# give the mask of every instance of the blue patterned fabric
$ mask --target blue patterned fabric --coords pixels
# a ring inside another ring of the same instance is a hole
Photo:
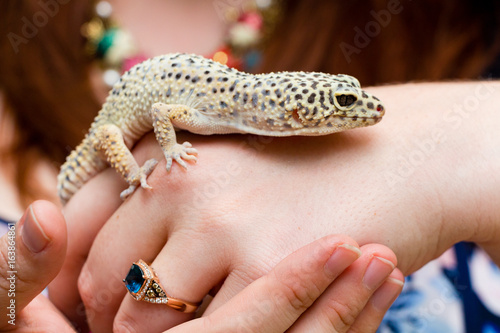
[[[392,332],[418,333],[422,332],[431,333],[445,332],[488,333],[500,333],[500,270],[481,249],[469,243],[459,243],[440,257],[406,278],[406,283],[402,293],[387,313],[378,331],[383,333]]]
[[[6,233],[7,233],[8,229],[8,224],[13,222],[3,219],[0,216],[0,237]]]

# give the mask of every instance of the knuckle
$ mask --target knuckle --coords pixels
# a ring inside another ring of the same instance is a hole
[[[323,316],[327,318],[327,324],[334,328],[338,332],[345,332],[352,326],[361,310],[359,308],[348,302],[341,302],[334,299],[329,299],[324,308],[323,306]]]
[[[130,316],[125,313],[121,312],[119,312],[115,318],[113,322],[113,332],[118,333],[133,333],[140,332],[133,327],[136,327],[135,325],[136,321]]]
[[[311,281],[304,281],[298,273],[299,272],[292,272],[281,276],[277,276],[277,281],[279,281],[280,289],[283,295],[296,312],[302,312],[312,305],[317,298],[321,294],[321,290]]]
[[[87,313],[96,313],[102,310],[97,301],[95,297],[93,285],[90,277],[87,271],[84,268],[78,279],[77,283],[78,291],[83,302]]]
[[[115,321],[113,325],[113,332],[118,333],[131,333],[135,331],[130,330],[130,328],[127,323],[117,322]]]

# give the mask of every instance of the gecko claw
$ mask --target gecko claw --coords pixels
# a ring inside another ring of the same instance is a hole
[[[192,161],[196,162],[197,160],[196,156],[197,150],[191,147],[193,146],[189,142],[185,142],[182,144],[177,144],[172,148],[168,151],[163,152],[166,159],[166,169],[168,173],[170,171],[174,160],[183,168],[187,171],[187,163],[184,161]]]

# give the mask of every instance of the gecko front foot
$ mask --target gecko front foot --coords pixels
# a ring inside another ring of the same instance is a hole
[[[144,165],[140,168],[138,172],[127,179],[127,182],[131,185],[127,189],[121,192],[120,197],[123,201],[124,200],[129,197],[137,188],[140,183],[142,188],[149,189],[153,189],[147,182],[147,178],[154,169],[158,162],[156,159],[151,159],[146,161]]]
[[[185,169],[187,169],[187,165],[184,160],[196,162],[197,160],[196,156],[198,151],[188,142],[184,142],[183,144],[176,144],[168,150],[164,150],[164,155],[167,162],[166,167],[167,171],[170,171],[174,160],[181,166]]]

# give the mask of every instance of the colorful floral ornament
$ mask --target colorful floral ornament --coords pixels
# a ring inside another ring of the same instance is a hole
[[[111,18],[112,10],[111,4],[106,1],[99,1],[95,8],[96,15],[93,19],[82,26],[82,34],[87,40],[87,52],[98,61],[103,71],[103,79],[110,88],[119,79],[122,74],[136,64],[146,60],[149,56],[141,52],[137,47],[131,35],[115,23]],[[240,8],[227,6],[224,17],[228,22],[228,31],[224,44],[207,57],[239,70],[252,71],[259,62],[260,56],[258,49],[263,37],[263,27],[271,25],[265,23],[267,12],[277,12],[273,5],[278,1],[264,0],[248,1],[250,2]]]

